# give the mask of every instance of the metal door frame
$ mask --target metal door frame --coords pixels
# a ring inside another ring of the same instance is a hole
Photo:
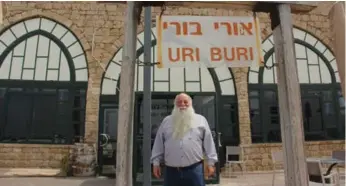
[[[324,111],[322,95],[321,94],[315,95],[314,95],[305,94],[301,96],[302,111],[302,115],[304,131],[304,138],[306,138],[306,134],[309,134],[310,130],[311,123],[310,122],[308,127],[309,131],[305,131],[304,121],[305,117],[304,116],[305,112],[304,110],[305,106],[303,106],[303,100],[317,100],[320,108],[320,112],[319,117],[321,120],[321,131],[325,133],[324,134],[325,136],[326,128],[324,118]]]
[[[103,157],[103,150],[102,143],[100,139],[101,134],[103,134],[105,115],[105,110],[108,109],[117,109],[119,105],[115,104],[101,104],[99,112],[99,123],[98,127],[99,127],[98,133],[97,144],[97,163],[98,165],[96,173],[99,175],[106,175],[102,172],[104,164]]]

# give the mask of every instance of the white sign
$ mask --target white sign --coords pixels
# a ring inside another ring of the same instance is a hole
[[[203,65],[209,68],[213,68],[225,65],[229,67],[243,67],[250,66],[254,63],[261,64],[263,59],[261,51],[261,46],[260,31],[258,19],[254,17],[241,17],[235,16],[231,17],[199,16],[163,16],[157,18],[157,30],[158,36],[157,41],[158,49],[157,56],[159,68],[190,67],[195,67],[199,68]]]

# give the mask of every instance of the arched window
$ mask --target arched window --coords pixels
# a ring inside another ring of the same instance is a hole
[[[0,35],[0,137],[0,142],[15,143],[38,143],[61,144],[72,143],[79,140],[84,134],[85,102],[88,77],[87,63],[84,51],[79,41],[76,37],[69,29],[57,22],[46,18],[32,18],[27,20],[17,23],[3,30]]]
[[[344,139],[345,115],[344,99],[341,94],[340,82],[335,58],[330,50],[320,41],[315,37],[308,33],[295,27],[293,30],[295,40],[294,41],[299,82],[301,89],[302,111],[305,136],[305,140],[309,141],[314,140]],[[280,142],[281,140],[277,85],[277,74],[275,67],[270,69],[255,67],[250,68],[248,77],[249,85],[249,97],[251,122],[252,140],[254,143],[263,142]],[[267,66],[272,66],[275,61],[275,55],[273,45],[273,36],[270,36],[263,42],[262,47],[265,54],[264,58]]]

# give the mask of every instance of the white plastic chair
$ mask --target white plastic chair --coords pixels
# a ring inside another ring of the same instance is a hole
[[[335,172],[331,172],[328,174],[324,174],[322,171],[322,165],[320,160],[314,160],[312,161],[307,161],[307,168],[309,177],[310,185],[316,185],[316,183],[319,183],[323,185],[321,186],[338,186],[339,184],[339,178],[337,173]],[[310,180],[310,177],[314,177],[319,179],[317,180]],[[328,180],[331,182],[327,184],[326,181],[326,180]],[[313,182],[315,183],[310,183]]]
[[[246,168],[244,158],[244,151],[242,147],[238,146],[226,146],[226,165],[229,166],[229,170],[232,166],[232,164],[237,164],[241,169],[242,174],[244,174],[245,171],[246,173]],[[229,160],[228,157],[230,155],[238,155],[239,159],[240,160],[235,161],[233,160]]]
[[[345,161],[345,151],[333,151],[332,154],[332,158],[340,160]],[[340,174],[340,172],[339,168],[341,167],[345,168],[345,163],[341,164],[340,163],[336,165],[337,172],[339,176],[339,179],[341,176],[344,180],[345,179],[345,175],[344,174]]]
[[[278,167],[275,167],[279,164],[281,164],[282,166],[283,162],[283,151],[272,151],[271,153],[273,168],[272,186],[274,186],[276,171],[277,171],[276,168]]]

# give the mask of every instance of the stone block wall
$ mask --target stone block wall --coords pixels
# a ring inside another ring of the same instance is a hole
[[[122,47],[124,40],[124,17],[126,9],[126,4],[114,2],[110,3],[84,2],[16,2],[3,2],[4,6],[4,28],[12,24],[27,18],[37,16],[42,16],[50,18],[61,23],[71,30],[80,40],[85,51],[87,58],[89,70],[89,85],[87,95],[85,141],[94,143],[97,141],[98,127],[99,100],[102,77],[105,68],[112,58],[116,51]],[[239,116],[241,143],[246,144],[251,143],[250,134],[250,128],[249,109],[247,90],[247,78],[248,68],[233,68],[232,70],[235,77],[239,107]],[[331,47],[331,41],[329,23],[329,17],[315,13],[300,15],[292,15],[294,25],[309,32],[324,42],[326,45]],[[254,14],[250,11],[217,9],[213,8],[196,8],[174,7],[167,7],[163,15],[186,15],[209,16],[251,16]],[[271,32],[269,15],[265,13],[258,13],[257,15],[260,21],[261,35],[264,40]],[[161,13],[161,7],[155,7],[153,10],[153,18]],[[143,12],[140,26],[139,24],[138,32],[143,32]],[[94,47],[94,54],[91,53],[91,47]],[[95,46],[91,46],[93,42]]]
[[[122,47],[124,40],[124,18],[126,5],[122,3],[70,2],[30,2],[9,1],[3,2],[4,22],[4,28],[8,27],[15,23],[31,17],[36,17],[40,16],[52,19],[64,25],[74,33],[81,42],[85,52],[88,63],[89,73],[89,77],[86,108],[85,137],[85,141],[90,144],[97,144],[99,112],[99,102],[102,77],[105,68],[114,56],[115,52]],[[247,80],[248,68],[232,68],[237,92],[239,116],[239,124],[241,144],[246,145],[251,145],[247,148],[248,156],[253,159],[248,162],[250,169],[257,170],[267,169],[269,166],[267,162],[270,150],[273,148],[279,148],[280,144],[251,144],[251,138]],[[38,145],[0,144],[0,167],[48,167],[57,168],[59,160],[66,154],[72,146],[43,145]],[[326,45],[332,48],[328,16],[314,12],[313,13],[302,15],[292,15],[294,25],[309,32],[318,38]],[[211,8],[197,8],[173,7],[167,7],[163,15],[188,15],[211,16],[239,16],[252,15],[251,11],[231,10],[227,10]],[[257,13],[260,23],[262,40],[272,33],[271,31],[269,15],[265,13]],[[307,148],[311,148],[316,149],[320,145],[331,150],[344,143],[336,144],[333,142],[317,142],[317,146],[315,143],[308,143]],[[251,151],[262,152],[261,160],[251,155]],[[161,7],[155,7],[153,10],[153,17],[161,13]],[[142,17],[138,32],[143,32],[143,12]],[[312,149],[307,152],[318,152]],[[92,47],[95,49],[92,55]]]
[[[271,144],[267,143],[265,144],[253,144],[244,146],[244,157],[246,169],[248,171],[271,171],[273,167],[271,153],[273,151],[278,151],[282,150],[282,144],[276,143]],[[338,141],[305,142],[305,157],[326,157],[331,156],[332,151],[341,150],[345,150],[345,141]],[[240,168],[236,166],[232,166],[231,171],[240,171]],[[283,169],[283,165],[278,164],[277,169]]]
[[[48,145],[26,144],[0,144],[0,168],[60,168],[60,162],[63,157],[69,154],[70,150],[73,146],[63,145]]]

